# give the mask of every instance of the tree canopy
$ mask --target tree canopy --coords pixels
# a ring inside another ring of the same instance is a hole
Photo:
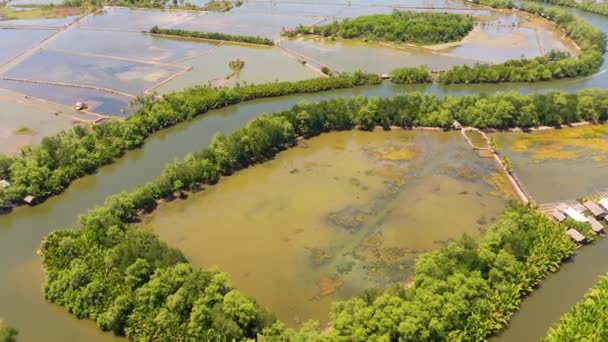
[[[460,40],[473,29],[473,16],[458,14],[434,12],[418,12],[394,10],[392,14],[377,14],[361,16],[353,19],[346,19],[329,24],[310,27],[300,25],[294,31],[286,32],[290,35],[299,34],[315,34],[327,37],[334,36],[349,39],[355,38],[404,43],[441,43]]]

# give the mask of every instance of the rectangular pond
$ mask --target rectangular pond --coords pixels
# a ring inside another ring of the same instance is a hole
[[[429,132],[396,130],[389,132],[348,132],[332,133],[301,142],[299,146],[281,153],[274,159],[222,179],[219,184],[190,195],[189,199],[161,205],[152,215],[144,220],[144,227],[158,233],[162,239],[183,252],[193,264],[204,267],[217,266],[229,273],[233,284],[292,326],[310,318],[327,320],[331,301],[353,297],[368,288],[405,285],[410,280],[416,255],[436,249],[465,233],[474,237],[480,236],[486,227],[500,212],[512,194],[507,182],[491,159],[478,158],[458,133]]]
[[[133,32],[101,31],[82,29],[68,30],[50,44],[50,49],[67,50],[82,53],[87,53],[137,59],[153,62],[172,63],[187,58],[193,57],[214,48],[219,43],[196,40],[154,36]]]
[[[597,191],[608,187],[608,125],[602,125],[533,132],[534,133],[503,133],[493,134],[502,154],[507,156],[511,159],[514,171],[520,180],[538,203],[543,203],[564,200],[571,200],[593,194]]]
[[[24,51],[40,42],[57,31],[51,30],[34,30],[12,29],[2,29],[0,32],[0,65],[6,63]]]
[[[46,136],[58,133],[60,131],[73,127],[74,121],[62,115],[54,115],[53,110],[46,107],[43,104],[28,100],[15,98],[0,89],[0,122],[0,153],[5,154],[10,154],[19,152],[21,147],[39,143]]]
[[[409,47],[405,46],[397,48],[354,40],[335,40],[315,38],[300,38],[282,41],[280,45],[339,71],[351,71],[356,69],[376,73],[387,73],[396,68],[408,66],[417,66],[426,65],[432,70],[442,70],[450,68],[456,65],[469,64],[475,64],[475,60],[471,59],[438,54],[432,51],[416,47]]]
[[[182,69],[175,67],[162,66],[115,59],[85,56],[49,50],[42,50],[32,56],[4,75],[8,77],[33,80],[77,84],[110,89],[134,95],[140,94],[150,87],[168,78]]]
[[[4,80],[0,79],[0,88],[9,89],[15,92],[30,96],[55,102],[68,107],[72,107],[77,102],[85,102],[89,106],[88,110],[99,114],[122,117],[132,114],[132,110],[129,106],[132,98],[97,90],[60,86]]]
[[[297,27],[299,24],[306,25],[312,24],[324,18],[321,17],[293,15],[261,13],[235,12],[209,12],[207,13],[192,13],[190,17],[185,20],[180,21],[166,25],[158,25],[164,28],[182,29],[195,31],[218,32],[237,35],[272,37],[281,33],[284,28],[288,29]],[[156,23],[152,22],[149,24],[153,25]]]
[[[272,48],[232,44],[224,44],[217,49],[206,55],[190,60],[178,63],[181,66],[193,66],[192,70],[156,89],[157,93],[166,93],[197,85],[230,86],[238,83],[258,83],[271,82],[276,80],[287,81],[292,81],[321,76],[311,69],[302,65],[293,59]],[[231,73],[227,63],[238,58],[245,62],[245,68],[235,77],[226,79]]]

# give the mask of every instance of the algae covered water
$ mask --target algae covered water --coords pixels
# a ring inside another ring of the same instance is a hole
[[[185,201],[176,201],[161,206],[143,223],[172,246],[182,250],[194,265],[205,267],[216,266],[228,273],[234,285],[276,314],[288,324],[295,325],[306,319],[327,319],[331,301],[349,298],[367,289],[406,285],[412,276],[414,259],[421,253],[439,248],[448,241],[466,234],[475,237],[500,213],[512,192],[491,159],[478,158],[458,133],[408,131],[389,131],[332,133],[301,142],[297,147],[282,153],[275,159],[222,179],[219,184],[192,195]]]

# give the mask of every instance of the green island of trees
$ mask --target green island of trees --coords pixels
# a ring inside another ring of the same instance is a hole
[[[391,71],[389,76],[392,82],[399,84],[416,84],[431,83],[433,82],[433,78],[430,72],[426,66],[421,66],[419,67],[408,67],[398,68]]]
[[[317,322],[308,322],[297,332],[287,328],[253,301],[232,288],[226,275],[215,269],[203,270],[191,267],[180,252],[168,247],[153,234],[134,225],[144,214],[153,210],[161,199],[173,197],[183,190],[196,190],[218,182],[221,178],[254,164],[266,161],[285,149],[295,145],[298,136],[311,137],[327,132],[359,128],[368,131],[379,125],[388,129],[394,125],[404,127],[419,125],[447,127],[455,118],[464,125],[500,128],[546,124],[555,125],[583,119],[608,119],[608,90],[585,90],[575,94],[557,92],[529,95],[511,93],[441,98],[414,93],[388,99],[359,97],[333,99],[317,103],[300,103],[288,110],[258,117],[227,136],[217,134],[209,146],[167,166],[157,180],[139,186],[131,192],[125,192],[109,197],[103,205],[80,217],[77,230],[64,229],[52,233],[44,239],[39,250],[46,275],[44,289],[47,300],[63,306],[78,317],[92,319],[104,330],[110,330],[136,340],[238,340],[255,337],[262,341],[281,341],[298,339],[322,341],[413,340],[481,340],[505,326],[524,295],[530,292],[548,273],[556,271],[563,260],[574,253],[575,246],[564,232],[566,226],[554,222],[532,208],[514,202],[479,242],[466,237],[440,250],[423,255],[417,260],[413,285],[409,288],[392,289],[383,292],[369,291],[358,297],[333,304],[329,323],[333,329],[322,333]]]
[[[214,32],[208,32],[190,31],[178,29],[164,29],[154,26],[148,31],[152,34],[166,35],[184,37],[196,38],[200,39],[215,40],[235,42],[273,46],[274,42],[272,39],[252,36],[243,36]]]
[[[608,275],[602,277],[596,286],[585,295],[585,299],[576,304],[570,311],[562,316],[558,324],[552,327],[543,341],[548,342],[579,341],[608,341],[608,328],[606,325],[608,321]]]
[[[530,59],[511,60],[503,63],[493,65],[487,64],[477,64],[473,66],[457,66],[439,75],[439,82],[444,84],[463,83],[529,82],[543,81],[589,75],[597,71],[603,62],[603,56],[606,46],[604,34],[590,24],[561,8],[545,8],[539,5],[530,3],[523,3],[520,8],[523,11],[544,17],[554,22],[559,26],[577,43],[581,50],[580,54],[575,57],[571,57],[564,53],[553,51],[546,55]]]
[[[357,72],[343,73],[333,77],[322,77],[294,82],[280,82],[229,88],[196,87],[166,95],[158,101],[150,97],[140,98],[140,108],[132,116],[125,120],[113,120],[94,126],[90,129],[78,126],[49,137],[45,137],[39,145],[23,149],[19,155],[11,156],[0,155],[0,179],[8,180],[12,186],[0,190],[0,209],[6,205],[22,203],[24,196],[30,195],[42,199],[62,192],[73,180],[95,171],[98,167],[111,163],[127,151],[142,146],[146,138],[155,132],[193,118],[212,110],[255,99],[302,93],[313,93],[329,90],[379,84],[382,80],[376,75]]]
[[[287,31],[286,35],[309,34],[314,34],[326,37],[339,37],[349,39],[355,38],[402,43],[416,43],[425,44],[458,41],[465,37],[473,28],[473,16],[459,14],[432,12],[415,12],[394,10],[392,14],[377,14],[362,16],[352,19],[345,19],[341,21],[335,21],[330,24],[310,27],[301,25],[292,31]]]

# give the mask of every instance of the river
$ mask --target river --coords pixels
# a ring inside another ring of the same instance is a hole
[[[60,228],[74,226],[78,215],[99,204],[109,195],[133,188],[138,184],[157,178],[165,164],[183,156],[192,151],[206,146],[216,131],[227,133],[262,113],[285,109],[302,100],[317,101],[331,97],[360,95],[375,96],[393,96],[402,92],[418,90],[440,95],[503,91],[539,92],[557,89],[574,91],[585,88],[605,86],[608,82],[605,62],[600,73],[587,78],[546,83],[530,84],[478,85],[444,87],[436,85],[426,86],[398,86],[387,84],[375,87],[335,91],[322,94],[294,96],[254,101],[211,112],[197,119],[160,132],[151,137],[143,148],[128,153],[114,164],[102,168],[95,174],[75,181],[62,195],[50,199],[39,206],[17,208],[11,215],[0,216],[0,272],[3,276],[0,287],[0,315],[9,324],[20,330],[20,338],[25,341],[53,341],[76,340],[97,341],[113,339],[113,335],[100,332],[93,322],[76,320],[62,308],[47,303],[43,298],[42,289],[43,274],[36,250],[42,238],[51,231]],[[574,262],[565,265],[561,271],[547,279],[539,290],[523,302],[522,308],[501,338],[505,340],[523,340],[530,341],[544,335],[548,328],[552,324],[594,284],[598,276],[608,271],[607,257],[608,241],[601,239],[595,245],[579,250]],[[585,13],[579,14],[604,32],[608,32],[608,18]]]

